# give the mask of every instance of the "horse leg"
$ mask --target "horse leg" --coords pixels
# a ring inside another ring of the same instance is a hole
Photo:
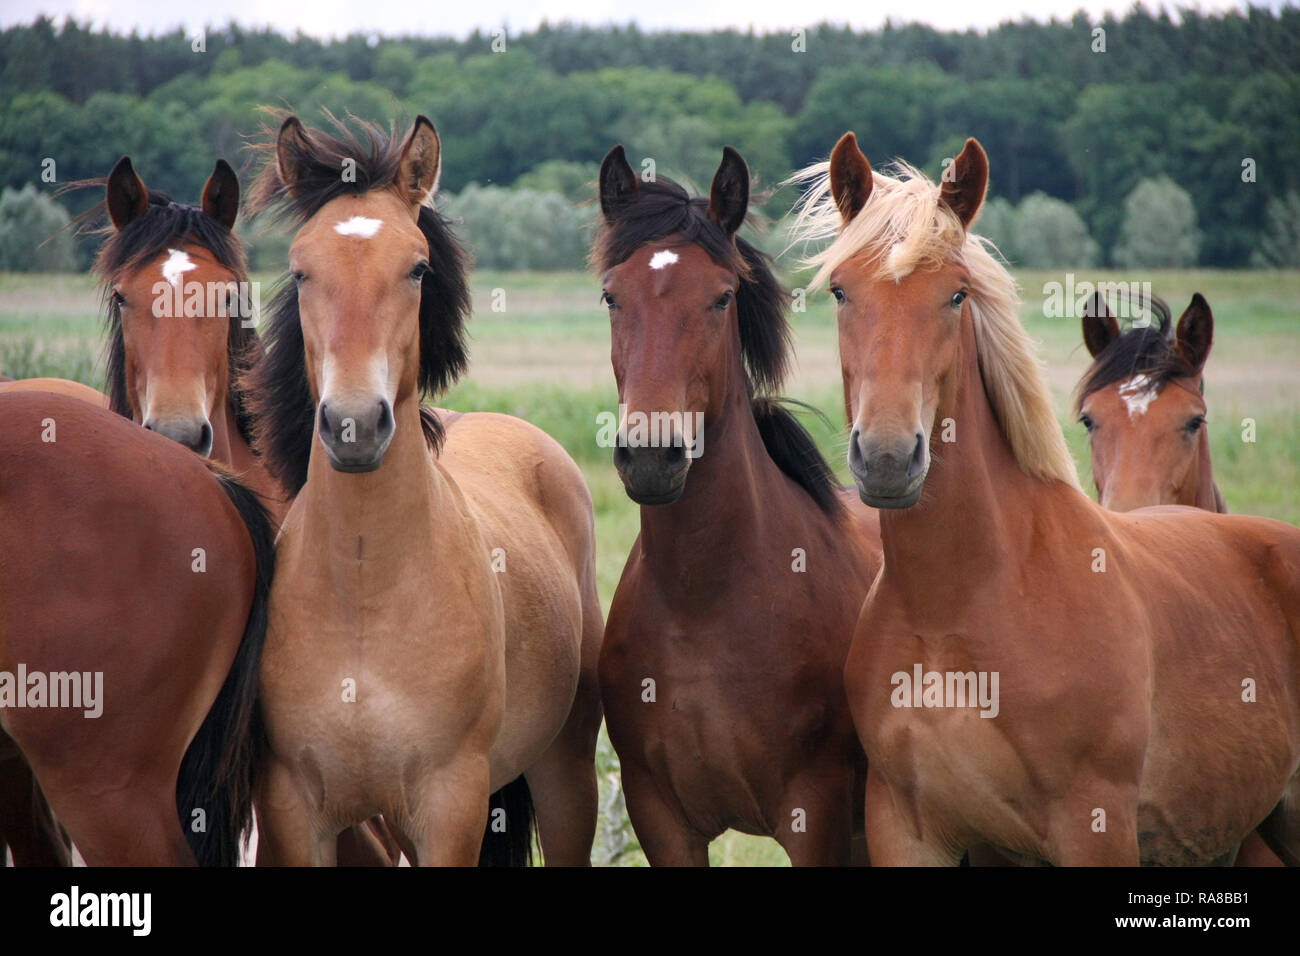
[[[178,814],[174,778],[164,783],[158,780],[152,785],[105,792],[79,787],[63,788],[57,781],[49,787],[48,794],[53,809],[68,831],[88,866],[195,866],[196,861],[186,839]]]
[[[1256,831],[1268,846],[1286,866],[1300,866],[1300,775],[1293,777],[1278,804]]]
[[[643,851],[652,866],[709,866],[708,852],[709,838],[693,827],[685,817],[678,802],[670,796],[665,797],[650,774],[625,763],[621,772],[628,815]]]
[[[922,839],[916,822],[901,810],[891,790],[879,774],[869,768],[865,796],[865,826],[871,861],[874,866],[958,866],[965,849],[947,846]]]
[[[6,845],[13,852],[14,866],[71,866],[70,851],[43,795],[30,767],[20,754],[0,763],[0,860]]]
[[[1049,860],[1059,866],[1140,866],[1140,853],[1137,832],[1137,786],[1125,787],[1100,786],[1090,792],[1056,804],[1048,820],[1049,846]]]
[[[398,830],[403,832],[416,851],[411,864],[419,866],[477,866],[488,821],[491,779],[489,758],[484,752],[461,753],[428,776],[416,794],[413,807],[409,815],[394,821]]]
[[[778,815],[774,837],[786,852],[793,866],[843,866],[852,863],[852,845],[853,815],[851,782],[831,770],[815,770],[809,773],[795,777],[786,791]]]
[[[382,817],[377,816],[361,824],[346,829],[338,835],[336,856],[338,867],[375,867],[396,866],[400,861],[401,852],[384,822]]]
[[[258,831],[256,866],[334,866],[337,861],[338,834],[323,825],[300,791],[290,768],[270,757],[264,766],[255,796]]]
[[[594,667],[583,674],[567,721],[554,741],[525,775],[533,800],[544,861],[549,866],[589,866],[598,818],[598,792],[594,758],[602,711]]]

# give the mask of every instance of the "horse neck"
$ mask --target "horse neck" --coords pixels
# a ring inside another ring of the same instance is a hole
[[[971,320],[965,320],[956,365],[959,370],[942,393],[935,417],[936,427],[949,417],[955,423],[956,441],[932,446],[932,461],[920,502],[908,509],[881,509],[880,520],[885,572],[914,608],[936,605],[936,593],[959,592],[963,582],[973,586],[987,576],[989,569],[1002,566],[1029,547],[1037,504],[1049,484],[1028,476],[1020,467],[997,422],[984,388]]]
[[[312,441],[307,481],[297,496],[295,507],[301,505],[301,536],[305,553],[316,555],[330,566],[355,566],[362,561],[382,574],[386,569],[397,579],[415,561],[427,560],[433,546],[431,531],[434,519],[447,501],[447,478],[433,462],[421,427],[418,396],[414,391],[408,398],[399,399],[394,408],[395,432],[379,468],[369,473],[353,474],[335,471],[319,441]]]
[[[683,568],[690,568],[691,588],[724,580],[735,570],[735,561],[717,561],[718,552],[725,549],[729,554],[741,553],[762,535],[758,525],[763,503],[771,504],[780,471],[767,453],[755,421],[738,350],[729,367],[727,388],[720,409],[704,418],[704,453],[692,462],[682,496],[672,504],[641,507],[641,551],[671,579]]]

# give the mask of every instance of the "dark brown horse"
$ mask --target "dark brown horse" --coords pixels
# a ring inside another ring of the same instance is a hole
[[[862,497],[880,507],[885,564],[863,608],[844,675],[855,721],[870,761],[865,812],[873,863],[956,864],[969,847],[985,844],[1013,855],[1060,865],[1225,862],[1256,826],[1283,860],[1300,863],[1300,530],[1277,521],[1170,506],[1117,515],[1083,496],[1033,346],[1017,319],[1015,281],[969,228],[983,204],[989,169],[982,147],[970,139],[941,185],[904,166],[897,177],[874,172],[848,133],[825,163],[811,169],[799,234],[833,240],[812,259],[837,300],[840,347],[852,420],[850,466]]]
[[[251,822],[252,726],[273,556],[271,524],[253,493],[187,450],[86,401],[47,392],[0,394],[0,689],[1,755],[19,748],[60,820],[89,864],[235,864],[241,835]]]
[[[860,830],[865,761],[855,736],[841,679],[852,626],[880,560],[876,514],[838,486],[808,433],[770,395],[780,388],[790,359],[786,296],[764,255],[737,234],[748,206],[749,173],[739,153],[727,148],[707,199],[693,198],[670,181],[640,182],[617,146],[601,165],[600,198],[604,221],[593,252],[611,319],[612,357],[622,414],[613,459],[629,496],[641,505],[641,529],[614,597],[601,656],[600,679],[610,738],[620,758],[629,816],[651,864],[708,864],[708,842],[728,828],[776,838],[795,864],[849,863],[854,832]]]

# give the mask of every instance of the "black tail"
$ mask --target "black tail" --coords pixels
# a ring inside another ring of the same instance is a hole
[[[812,437],[782,403],[786,401],[768,397],[760,397],[752,400],[753,414],[766,450],[771,458],[785,474],[802,487],[825,513],[835,516],[842,508],[842,504],[836,494],[838,486],[831,468],[817,447]]]
[[[531,866],[533,861],[532,843],[535,826],[535,813],[530,790],[525,777],[521,776],[491,795],[489,816],[480,853],[479,866]]]
[[[256,557],[256,576],[253,600],[242,640],[225,682],[183,758],[177,785],[177,809],[190,846],[200,866],[236,866],[241,836],[251,824],[259,672],[267,625],[267,607],[274,566],[274,534],[269,516],[258,498],[231,476],[214,472],[248,529]],[[206,825],[201,832],[195,832],[193,810],[203,808]]]

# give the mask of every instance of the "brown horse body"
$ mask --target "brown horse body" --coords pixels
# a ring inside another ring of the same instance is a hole
[[[466,362],[460,328],[469,301],[460,253],[441,218],[424,204],[435,188],[440,154],[436,134],[422,116],[403,145],[372,129],[369,144],[306,131],[294,117],[284,123],[261,198],[299,213],[302,224],[290,255],[295,282],[278,301],[268,361],[256,371],[258,414],[268,457],[297,495],[281,531],[262,686],[268,738],[267,766],[259,797],[260,862],[330,864],[337,831],[382,811],[414,863],[519,862],[530,842],[530,798],[548,863],[587,864],[596,825],[595,740],[601,718],[594,673],[602,625],[595,587],[592,503],[577,467],[554,440],[517,418],[421,409],[420,392],[450,384]],[[355,157],[369,187],[331,195],[343,157]]]
[[[754,400],[755,381],[777,388],[787,361],[785,298],[762,255],[732,235],[744,217],[749,176],[740,157],[728,150],[708,207],[668,182],[638,185],[619,147],[607,157],[601,179],[606,224],[595,254],[611,311],[614,367],[624,416],[619,441],[627,439],[630,415],[703,413],[702,455],[690,462],[678,447],[618,447],[614,458],[630,496],[641,503],[641,529],[613,599],[600,662],[601,687],[610,738],[619,754],[628,812],[644,852],[653,865],[708,864],[708,842],[728,828],[775,837],[795,864],[849,863],[865,778],[865,762],[853,730],[841,679],[851,629],[878,562],[878,528],[874,514],[835,486],[811,439],[774,400]]]
[[[988,163],[971,140],[941,190],[915,174],[904,180],[874,174],[847,134],[812,194],[807,235],[838,226],[841,236],[817,259],[837,296],[846,392],[854,422],[850,463],[863,498],[892,510],[881,513],[885,566],[863,610],[845,672],[857,727],[870,760],[866,809],[873,862],[951,864],[978,843],[1054,864],[1207,863],[1225,859],[1256,825],[1284,860],[1300,862],[1300,531],[1276,521],[1156,508],[1132,515],[1109,513],[1082,495],[1030,347],[1014,313],[1014,286],[1004,270],[966,230],[983,200]],[[992,708],[977,708],[944,690],[948,674],[999,676]],[[940,685],[910,686],[916,672],[940,674]],[[930,444],[943,428],[953,437]]]
[[[90,865],[230,863],[237,857],[239,835],[251,820],[251,722],[272,555],[270,525],[252,495],[187,451],[80,399],[35,391],[0,395],[0,553],[11,557],[0,568],[0,672],[102,674],[101,715],[88,718],[83,707],[7,707],[0,711],[5,733],[30,765],[58,818]]]

